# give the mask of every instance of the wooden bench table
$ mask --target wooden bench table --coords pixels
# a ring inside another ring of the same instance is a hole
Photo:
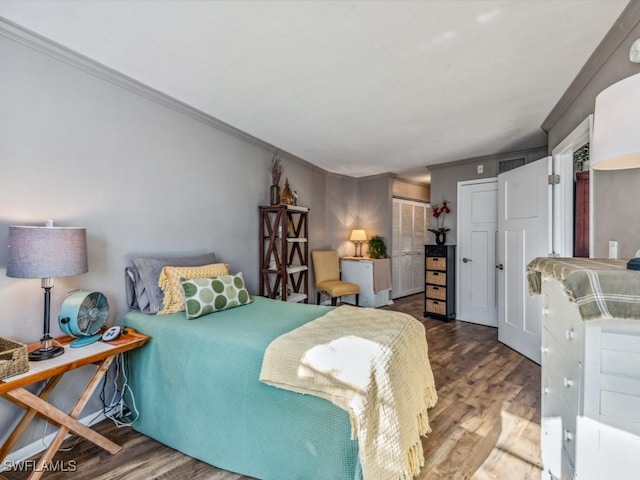
[[[68,433],[70,432],[92,442],[112,454],[118,453],[123,448],[79,422],[77,418],[118,354],[143,346],[150,338],[127,327],[127,332],[114,341],[107,343],[100,341],[84,347],[70,348],[71,337],[62,337],[55,340],[55,344],[65,346],[65,351],[61,356],[38,362],[29,362],[29,371],[0,381],[0,396],[27,410],[24,416],[0,448],[0,462],[1,464],[36,415],[59,427],[58,433],[39,461],[29,479],[39,479],[46,470],[43,466],[51,461]],[[97,364],[97,370],[80,396],[70,413],[67,414],[45,401],[65,373],[90,364]],[[34,395],[24,387],[42,381],[46,382],[39,395]],[[28,346],[29,353],[41,347],[39,342]]]

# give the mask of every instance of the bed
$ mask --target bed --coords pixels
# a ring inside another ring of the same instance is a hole
[[[226,470],[262,479],[341,480],[356,480],[372,478],[393,478],[384,472],[370,475],[371,443],[365,443],[361,453],[358,446],[364,437],[362,425],[358,425],[359,439],[354,439],[355,424],[363,421],[347,413],[334,398],[299,393],[309,391],[278,388],[261,379],[265,365],[278,366],[280,357],[270,362],[273,346],[293,335],[305,337],[306,329],[330,320],[329,327],[339,326],[330,317],[351,308],[360,319],[344,318],[348,328],[354,320],[370,331],[369,324],[376,312],[389,316],[404,314],[351,307],[333,307],[283,302],[254,296],[248,304],[189,319],[189,310],[160,315],[131,311],[125,315],[122,324],[152,337],[146,346],[129,353],[129,379],[139,416],[132,428],[190,456]],[[403,362],[415,373],[413,364],[426,364],[432,381],[422,324],[406,314],[407,321],[418,326],[424,349],[417,352],[424,362]],[[415,472],[423,460],[421,443],[416,435],[418,452],[409,452],[402,446]],[[423,435],[428,429],[427,406],[416,421],[398,423],[411,423],[412,433],[421,428]],[[373,453],[378,457],[377,447],[388,450],[386,440],[378,438]],[[396,436],[408,429],[393,427]],[[383,371],[379,379],[383,383],[389,374]],[[435,386],[432,387],[431,407],[435,401]],[[324,341],[321,347],[332,347],[332,343]],[[284,346],[284,356],[289,355],[289,348]],[[394,476],[394,478],[409,478],[413,475]],[[408,393],[402,397],[413,398],[414,394]],[[341,334],[337,338],[341,340],[349,336]],[[414,423],[425,424],[414,428]],[[313,350],[305,346],[302,351]]]
[[[133,428],[138,431],[182,452],[223,469],[262,479],[298,479],[355,480],[363,478],[359,467],[357,441],[351,440],[351,425],[347,413],[326,400],[275,388],[259,381],[264,350],[276,337],[326,313],[331,307],[287,303],[284,311],[282,302],[256,297],[252,304],[212,314],[216,321],[203,317],[197,321],[187,321],[183,312],[160,316],[131,311],[125,316],[123,324],[152,337],[148,345],[130,354],[130,381],[140,415]]]

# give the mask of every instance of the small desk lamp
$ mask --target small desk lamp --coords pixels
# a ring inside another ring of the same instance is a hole
[[[362,243],[366,242],[367,238],[365,230],[361,229],[355,229],[351,231],[350,241],[355,242],[355,257],[362,257]]]
[[[64,351],[64,347],[52,345],[50,334],[50,290],[54,285],[53,278],[79,275],[88,271],[86,241],[86,232],[85,228],[61,227],[53,227],[50,220],[45,227],[9,226],[9,251],[6,272],[7,277],[22,278],[40,278],[42,287],[44,291],[44,330],[40,348],[29,354],[29,360],[34,361],[44,360],[61,355]]]
[[[595,104],[593,135],[591,149],[591,165],[594,170],[620,170],[640,167],[640,74],[635,74],[616,83],[605,89],[596,97]],[[640,270],[640,258],[632,258],[627,265],[627,269]]]

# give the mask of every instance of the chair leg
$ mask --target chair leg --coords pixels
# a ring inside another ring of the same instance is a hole
[[[356,306],[359,306],[359,294],[356,294],[355,297],[356,302]]]
[[[337,297],[332,297],[331,300],[331,304],[332,306],[336,306],[337,302]]]
[[[317,292],[317,305],[320,305],[321,301],[321,294],[318,290]]]

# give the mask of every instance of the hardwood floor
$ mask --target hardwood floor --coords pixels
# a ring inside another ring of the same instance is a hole
[[[541,478],[540,446],[540,367],[497,341],[497,329],[456,321],[446,323],[423,317],[422,294],[399,299],[390,309],[409,313],[425,324],[431,364],[434,372],[439,399],[437,406],[430,411],[430,421],[433,431],[423,441],[426,463],[418,478],[443,480],[488,479],[520,480]],[[103,421],[94,428],[125,448],[122,452],[113,456],[86,441],[79,441],[72,450],[58,453],[54,459],[58,466],[70,467],[75,462],[77,472],[48,472],[44,478],[69,480],[124,479],[130,480],[175,479],[245,480],[249,477],[227,472],[188,457],[128,428],[118,429],[109,421]],[[29,473],[13,470],[0,473],[8,480],[25,479]],[[73,444],[76,440],[70,439],[66,443]]]

